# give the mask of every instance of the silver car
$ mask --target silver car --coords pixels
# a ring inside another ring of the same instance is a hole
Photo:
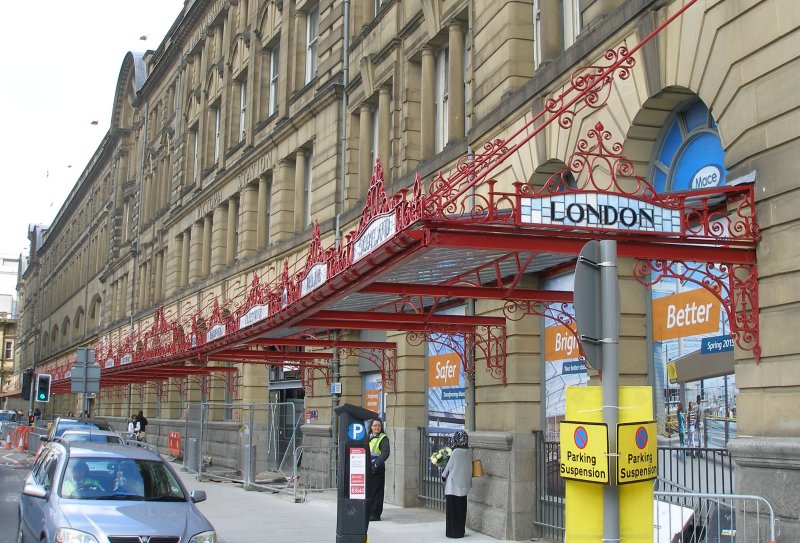
[[[92,442],[116,444],[124,444],[125,440],[117,433],[113,431],[99,430],[89,428],[85,430],[75,430],[69,429],[62,434],[60,439],[65,440],[71,443],[78,441],[83,442],[91,441]]]
[[[69,442],[57,440],[47,444],[35,464],[24,486],[20,502],[18,543],[56,542],[61,543],[124,543],[148,541],[162,543],[217,543],[216,531],[194,504],[207,499],[204,491],[188,492],[170,465],[153,448],[88,442]]]

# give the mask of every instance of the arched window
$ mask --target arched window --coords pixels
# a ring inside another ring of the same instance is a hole
[[[709,188],[725,185],[727,173],[724,164],[724,153],[718,133],[716,124],[708,109],[702,101],[698,100],[677,113],[665,125],[659,137],[656,147],[656,153],[652,161],[652,171],[650,177],[657,192],[670,192]]]

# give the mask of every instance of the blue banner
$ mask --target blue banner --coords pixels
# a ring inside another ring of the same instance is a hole
[[[562,366],[562,375],[577,374],[587,373],[587,369],[585,365],[582,361],[565,361]]]
[[[466,399],[465,392],[466,388],[441,388],[441,400],[458,400],[462,401]]]
[[[701,338],[701,354],[711,354],[725,352],[729,352],[734,350],[734,340],[728,335],[722,335],[718,336]]]

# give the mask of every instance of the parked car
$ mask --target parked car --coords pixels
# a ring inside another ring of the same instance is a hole
[[[205,492],[187,490],[174,470],[153,448],[89,442],[71,442],[58,439],[47,443],[25,483],[20,502],[18,538],[19,543],[61,542],[88,543],[157,541],[161,543],[216,543],[216,531],[194,504],[206,499]]]
[[[125,440],[117,433],[113,431],[93,429],[91,428],[85,430],[81,429],[75,430],[69,428],[61,435],[61,439],[65,440],[71,443],[79,441],[85,442],[88,441],[100,443],[125,444]]]
[[[107,420],[100,418],[81,418],[59,417],[54,420],[47,435],[42,437],[42,441],[51,441],[56,437],[60,437],[66,430],[85,430],[91,428],[109,431],[113,430],[112,426]]]
[[[17,415],[16,411],[10,410],[0,409],[0,422],[17,422]]]

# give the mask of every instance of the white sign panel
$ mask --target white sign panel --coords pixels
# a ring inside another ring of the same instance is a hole
[[[327,263],[323,262],[314,265],[310,268],[308,273],[301,283],[301,296],[304,296],[316,289],[327,280]]]
[[[120,357],[120,365],[124,365],[128,364],[132,362],[132,356],[129,352]]]
[[[366,499],[366,464],[367,452],[365,448],[351,448],[349,452],[349,498],[362,500]]]
[[[623,195],[610,193],[591,192],[572,194],[559,194],[538,198],[522,198],[521,203],[521,220],[526,223],[553,226],[563,226],[613,230],[636,231],[672,234],[681,234],[681,210],[664,207]]]
[[[353,261],[356,262],[368,254],[381,245],[396,233],[396,220],[394,212],[376,217],[373,220],[362,233],[360,237],[355,241],[353,251]]]
[[[209,329],[206,335],[206,342],[210,342],[223,337],[226,333],[226,326],[220,323],[215,325]]]
[[[105,368],[109,368],[113,367],[115,363],[113,358],[110,358],[105,361],[104,366]]]
[[[268,314],[267,307],[264,305],[255,305],[246,314],[239,318],[239,328],[244,328],[267,318]]]

